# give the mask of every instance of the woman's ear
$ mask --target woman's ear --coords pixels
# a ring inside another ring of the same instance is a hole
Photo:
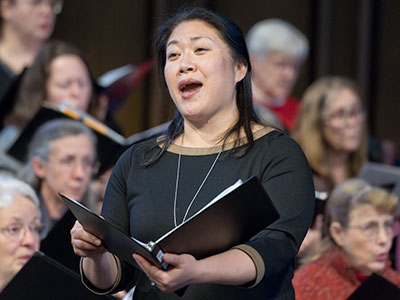
[[[38,156],[35,156],[32,160],[32,165],[35,175],[41,179],[43,179],[45,176],[46,172],[45,165],[42,161]]]
[[[237,83],[241,81],[245,76],[247,72],[248,68],[248,65],[246,61],[242,59],[237,62],[235,66],[235,83]]]
[[[344,229],[340,223],[338,222],[332,222],[329,228],[330,235],[338,246],[343,247],[344,243],[344,233],[345,235]]]

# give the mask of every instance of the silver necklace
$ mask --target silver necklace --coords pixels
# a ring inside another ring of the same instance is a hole
[[[197,191],[193,197],[186,210],[185,214],[181,223],[185,222],[188,213],[197,196],[208,178],[214,167],[221,154],[222,150],[222,146],[221,149],[217,155],[207,174],[206,175]],[[176,180],[174,198],[174,212],[173,210],[174,216],[174,224],[176,228],[177,226],[176,208],[177,204],[177,196],[179,183],[179,179],[181,160],[181,153],[179,153],[178,160],[177,169]]]

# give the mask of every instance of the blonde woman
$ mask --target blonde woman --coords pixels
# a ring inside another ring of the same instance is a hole
[[[316,81],[305,91],[301,105],[296,128],[293,135],[304,151],[313,173],[313,178],[316,192],[328,194],[333,188],[345,180],[357,175],[359,170],[367,157],[367,127],[365,119],[365,113],[357,87],[352,80],[342,77],[333,76],[322,78]],[[303,242],[299,253],[300,257],[317,250],[321,236],[322,215],[316,215],[313,227],[308,232]]]
[[[296,130],[292,134],[302,148],[313,171],[313,177],[316,190],[322,192],[328,192],[346,179],[357,175],[360,168],[367,158],[367,127],[365,119],[365,114],[360,95],[356,86],[350,79],[335,76],[321,78],[315,82],[305,91],[302,101]]]

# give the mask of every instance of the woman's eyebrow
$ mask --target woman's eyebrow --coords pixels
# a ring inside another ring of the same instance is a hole
[[[194,36],[189,39],[192,41],[193,41],[205,38],[206,39],[208,39],[212,41],[214,40],[210,37],[208,36]],[[174,44],[178,44],[179,42],[178,40],[174,39],[170,40],[167,44],[167,47]]]

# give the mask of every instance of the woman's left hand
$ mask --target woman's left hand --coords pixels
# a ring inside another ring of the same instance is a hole
[[[186,254],[178,255],[167,253],[163,254],[163,261],[169,264],[168,270],[162,270],[153,265],[144,258],[137,254],[133,254],[133,257],[141,268],[152,282],[155,283],[160,290],[166,293],[173,292],[181,288],[194,283],[198,283],[196,279],[198,275],[199,267],[198,261],[191,255]]]

